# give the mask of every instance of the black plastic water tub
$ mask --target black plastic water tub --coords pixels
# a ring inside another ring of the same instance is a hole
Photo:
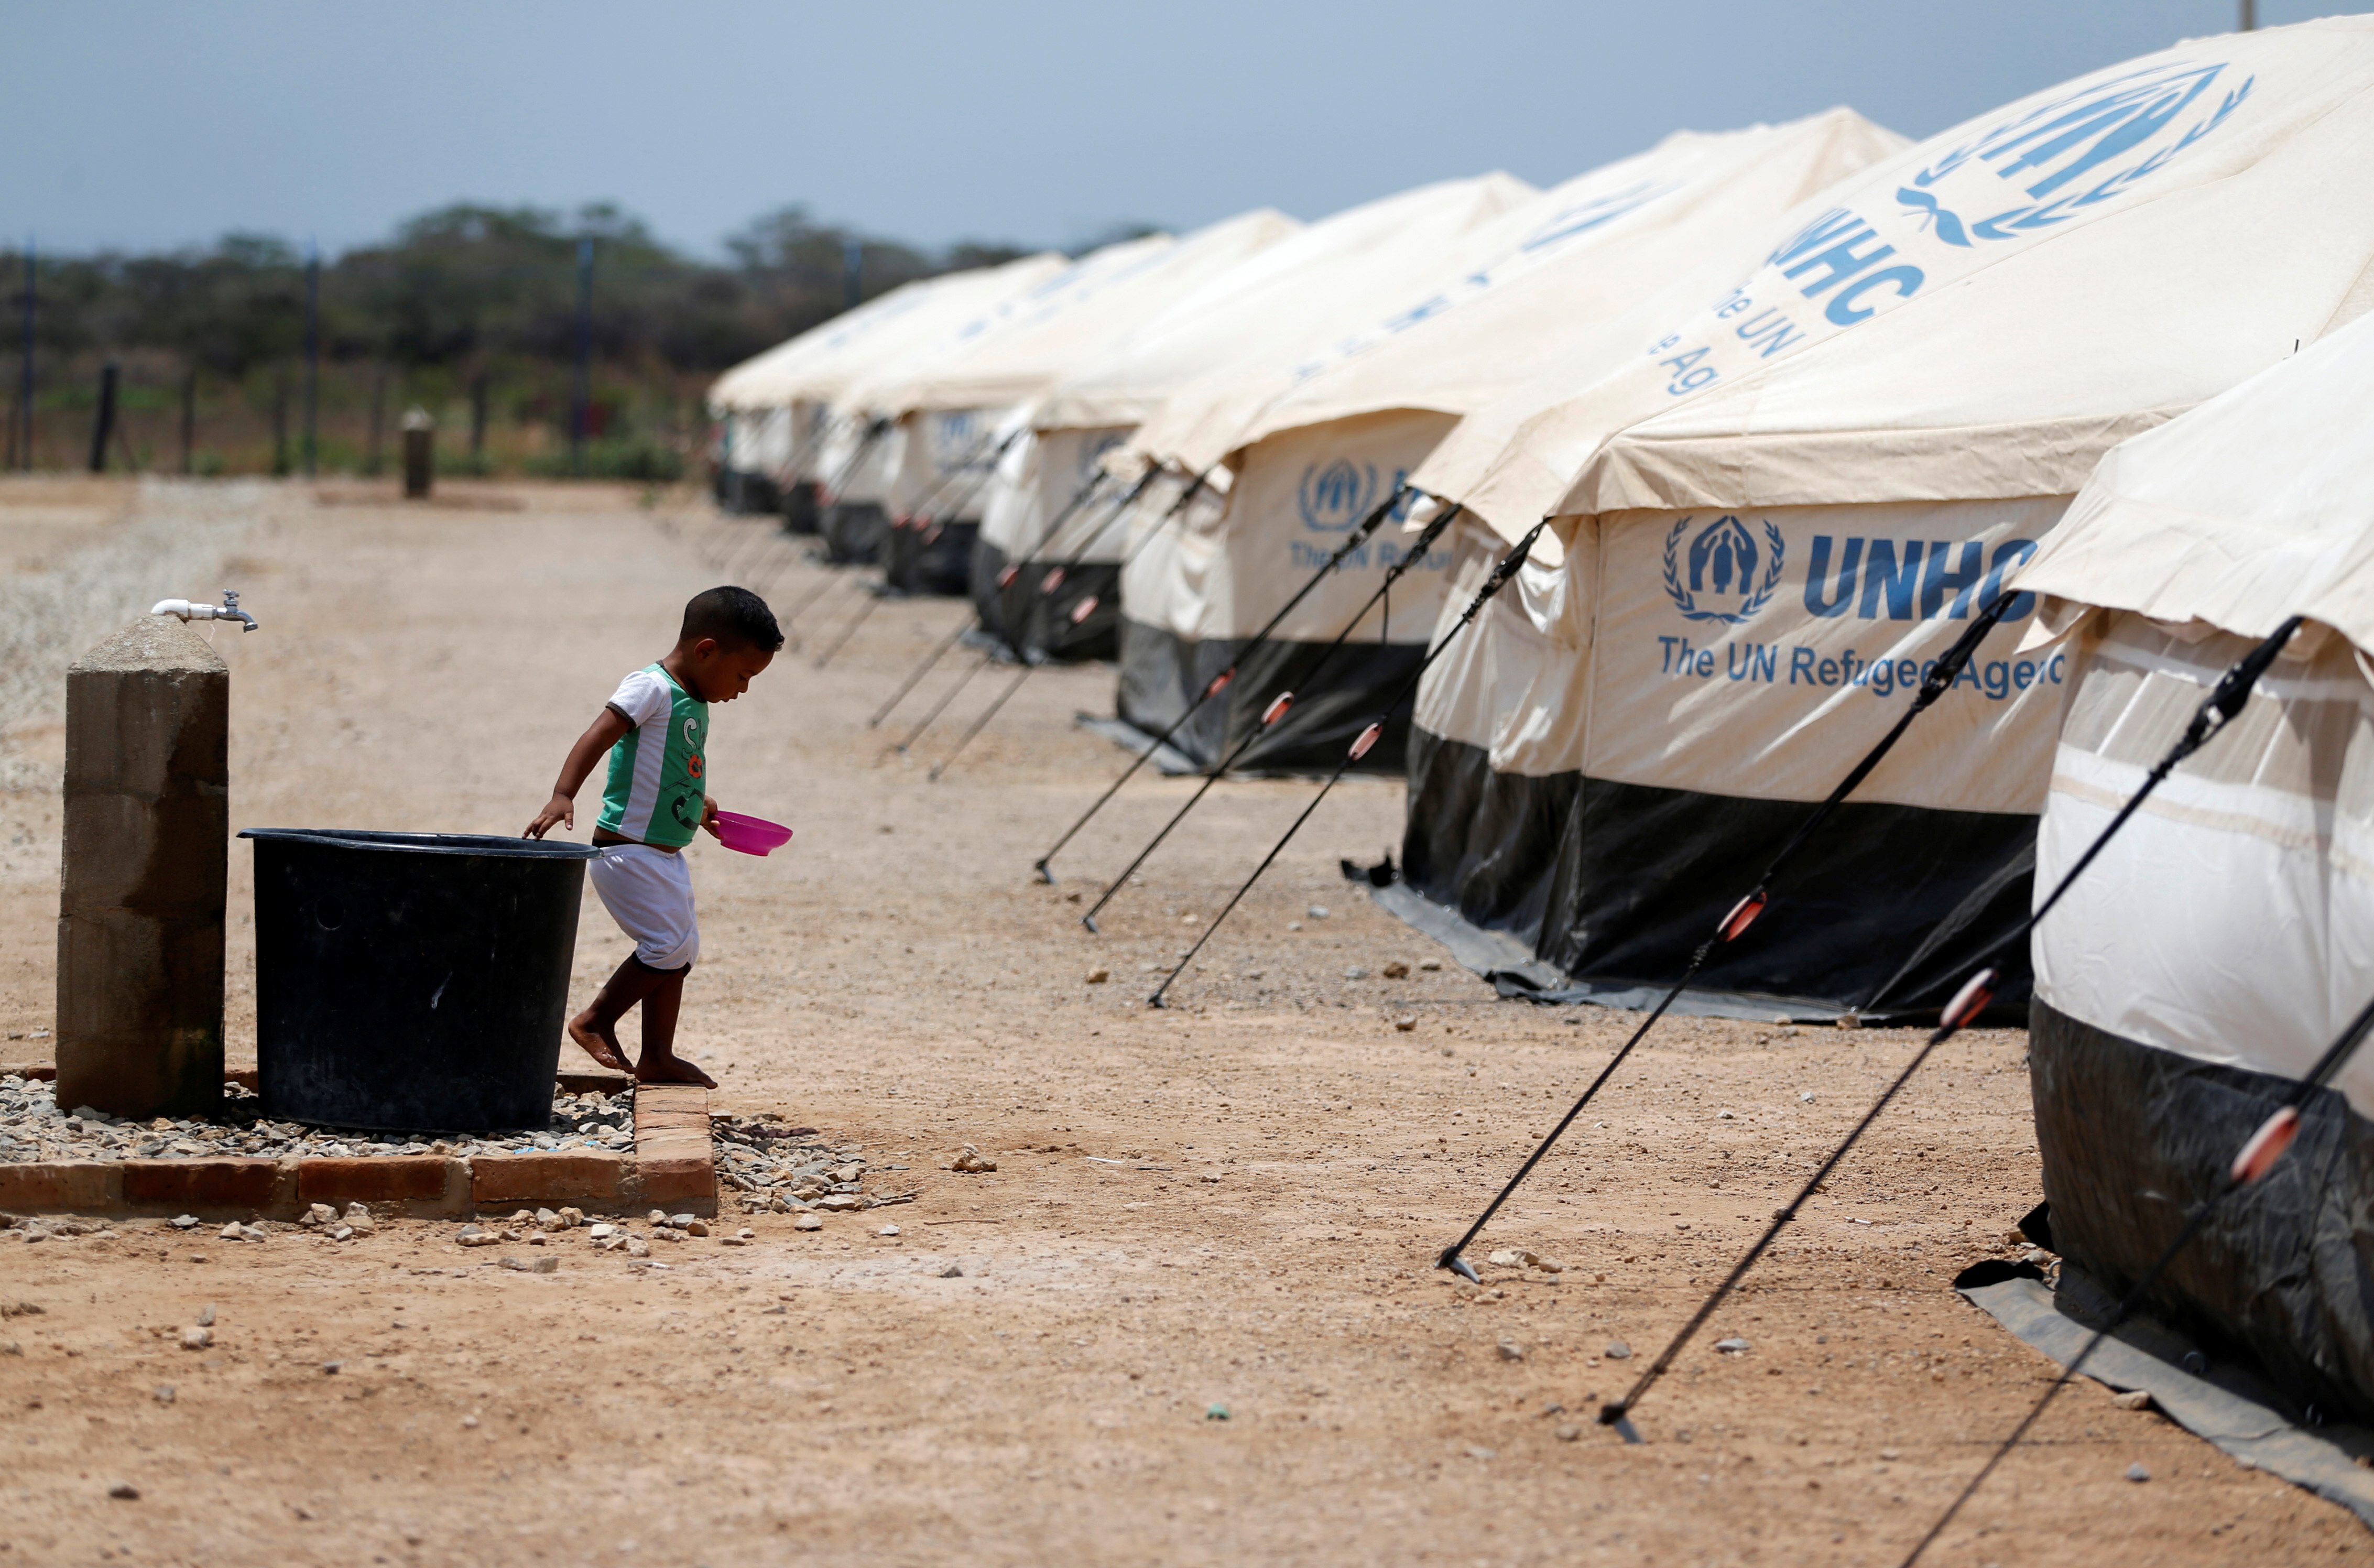
[[[563,1029],[585,863],[598,854],[587,844],[478,835],[254,828],[239,835],[255,842],[259,1089],[268,1116],[312,1124],[383,1130],[544,1128],[548,1122]]]

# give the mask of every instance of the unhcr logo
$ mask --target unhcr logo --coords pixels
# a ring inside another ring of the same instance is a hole
[[[1769,521],[1764,521],[1762,540],[1736,517],[1726,513],[1706,525],[1684,543],[1695,518],[1687,515],[1676,522],[1666,541],[1663,553],[1665,588],[1676,607],[1686,619],[1742,623],[1766,606],[1780,580],[1785,551],[1781,534]]]
[[[1995,242],[2016,239],[2069,219],[2086,207],[2118,196],[2223,124],[2251,94],[2256,79],[2249,77],[2220,94],[2213,89],[2228,66],[2221,64],[2164,65],[2100,82],[1997,126],[1925,168],[1896,194],[1904,206],[1946,244],[1970,248],[1974,240]],[[1947,207],[1929,188],[1972,163],[1992,167],[1998,178],[2016,184],[2027,200],[1974,216]]]
[[[1371,464],[1357,464],[1341,457],[1324,465],[1313,464],[1307,467],[1297,490],[1299,510],[1306,527],[1324,533],[1346,532],[1365,516],[1380,496],[1378,469]]]
[[[1518,246],[1519,253],[1531,253],[1592,231],[1627,216],[1649,203],[1682,188],[1681,181],[1641,182],[1621,191],[1586,198],[1548,218]]]
[[[1080,441],[1075,477],[1076,482],[1083,485],[1093,480],[1102,469],[1102,460],[1106,454],[1125,443],[1128,432],[1122,430],[1107,430],[1099,435]]]
[[[932,417],[928,426],[932,459],[935,468],[943,475],[969,456],[976,444],[976,416],[970,411],[940,412]]]

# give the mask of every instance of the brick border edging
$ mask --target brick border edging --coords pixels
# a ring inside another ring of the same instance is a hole
[[[476,1156],[243,1157],[0,1163],[0,1211],[97,1215],[295,1220],[313,1203],[360,1203],[392,1217],[457,1218],[486,1210],[566,1205],[608,1213],[648,1206],[712,1217],[717,1212],[718,1186],[709,1129],[710,1092],[699,1085],[645,1084],[635,1087],[633,1154],[575,1149]],[[558,1083],[572,1091],[624,1086],[629,1080],[613,1076],[568,1074]],[[39,1068],[11,1067],[22,1076]]]

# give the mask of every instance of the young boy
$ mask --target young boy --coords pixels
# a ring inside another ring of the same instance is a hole
[[[642,1006],[641,1051],[632,1074],[641,1081],[715,1084],[709,1075],[674,1054],[673,1043],[685,979],[699,949],[689,870],[681,853],[698,827],[715,832],[716,801],[708,794],[704,753],[710,703],[734,701],[768,665],[785,640],[765,601],[742,587],[722,586],[698,595],[687,605],[677,643],[662,660],[627,676],[604,710],[569,752],[551,796],[523,835],[541,839],[554,825],[574,826],[574,796],[605,750],[609,754],[607,783],[591,842],[604,852],[589,869],[596,894],[636,947],[585,1010],[567,1024],[569,1036],[606,1069],[629,1071],[615,1030],[627,1010]]]

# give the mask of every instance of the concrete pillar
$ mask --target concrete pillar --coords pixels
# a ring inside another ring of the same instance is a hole
[[[58,1103],[137,1116],[210,1114],[219,1109],[223,1079],[224,940],[228,849],[229,669],[200,632],[171,616],[148,616],[114,633],[71,666],[67,678],[64,847],[55,1020]]]
[[[407,411],[402,419],[404,495],[409,499],[426,499],[430,496],[434,479],[434,421],[425,409],[416,406]]]

